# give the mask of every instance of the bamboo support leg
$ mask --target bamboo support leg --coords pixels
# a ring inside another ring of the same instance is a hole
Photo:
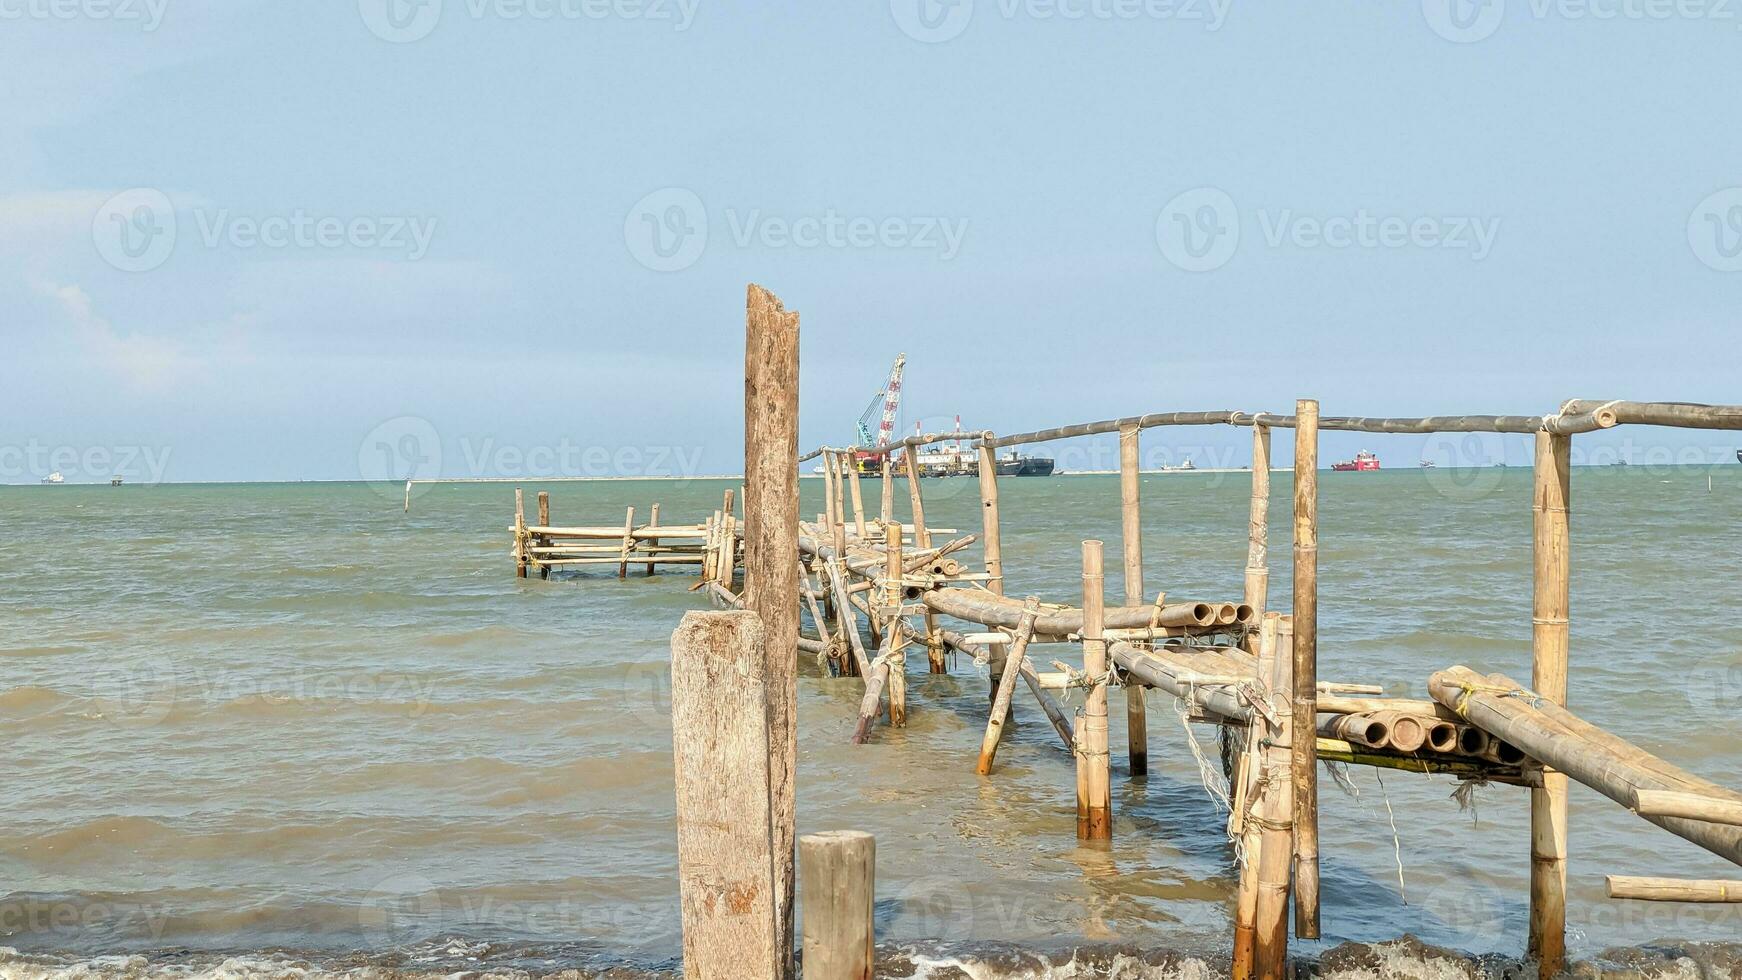
[[[893,514],[893,483],[891,469],[891,453],[884,453],[880,458],[881,493],[880,524],[886,524],[894,519]]]
[[[1122,539],[1125,601],[1129,605],[1141,605],[1144,599],[1140,482],[1140,433],[1135,424],[1120,428],[1120,449]],[[1130,774],[1133,779],[1146,777],[1148,770],[1148,749],[1145,689],[1142,685],[1127,684],[1124,690],[1127,710],[1128,756]]]
[[[843,456],[848,481],[857,537],[863,542],[867,537],[867,527],[859,475],[858,461],[854,454],[848,453]]]
[[[550,497],[548,492],[542,491],[537,494],[538,518],[538,524],[542,527],[550,527]],[[549,566],[541,563],[539,570],[541,579],[548,579],[550,570]],[[541,535],[535,544],[546,548],[550,543],[550,538]]]
[[[1244,585],[1244,602],[1252,609],[1260,624],[1267,609],[1268,597],[1268,544],[1271,455],[1271,428],[1264,425],[1255,425],[1253,429],[1252,480],[1249,513],[1248,557]],[[1256,653],[1258,636],[1254,633],[1247,636],[1245,647],[1248,653]]]
[[[1026,610],[1007,655],[995,695],[977,764],[976,771],[979,775],[987,775],[991,773],[1002,736],[1006,717],[1009,713],[1016,682],[1032,635],[1035,616],[1039,605],[1039,599],[1031,596],[1026,602]]]
[[[1291,743],[1292,806],[1294,833],[1295,935],[1311,940],[1320,937],[1318,826],[1318,761],[1316,756],[1318,635],[1318,495],[1319,403],[1309,399],[1297,403],[1293,596],[1294,614],[1289,621],[1293,641],[1278,657],[1290,661],[1292,684],[1292,729],[1304,735]]]
[[[1543,698],[1559,706],[1566,703],[1568,663],[1570,600],[1570,436],[1539,433],[1536,438],[1534,505],[1533,689]],[[1531,861],[1529,954],[1538,961],[1539,976],[1546,980],[1563,971],[1565,960],[1567,821],[1567,776],[1545,769],[1542,788],[1531,791]]]
[[[515,534],[514,555],[517,577],[524,579],[528,577],[528,569],[527,536],[524,509],[524,495],[521,488],[515,488]]]
[[[1111,840],[1111,814],[1107,715],[1108,664],[1106,642],[1103,636],[1104,614],[1103,542],[1092,540],[1083,542],[1083,653],[1084,671],[1092,684],[1087,693],[1076,748],[1079,787],[1077,837],[1083,840]]]
[[[920,480],[913,467],[909,467],[906,480],[910,500],[911,520],[914,530],[915,549],[923,551],[932,549],[932,540],[926,521]],[[927,612],[925,616],[928,669],[931,674],[947,674],[947,666],[944,653],[944,646],[934,613]]]
[[[1306,729],[1299,740],[1291,740],[1294,718],[1288,706],[1298,679],[1294,678],[1289,619],[1273,613],[1267,615],[1266,641],[1272,643],[1267,692],[1278,719],[1278,728],[1263,748],[1265,768],[1260,806],[1263,815],[1258,860],[1258,882],[1254,926],[1254,974],[1258,980],[1284,980],[1287,975],[1288,913],[1291,869],[1296,863],[1293,836],[1295,812],[1295,784],[1288,777],[1293,767],[1290,742],[1315,742],[1312,729]]]
[[[635,541],[633,536],[635,507],[627,507],[626,517],[619,555],[619,566],[618,570],[620,579],[626,578],[629,558],[635,546]],[[725,583],[730,585],[729,577]]]
[[[884,600],[891,610],[884,631],[891,639],[889,645],[889,722],[892,727],[905,727],[907,715],[905,663],[905,636],[900,627],[900,612],[903,596],[902,527],[892,521],[884,530],[887,565],[885,573],[887,582]]]
[[[651,504],[649,521],[651,526],[656,527],[660,526],[660,503]],[[655,565],[654,561],[648,561],[644,573],[649,576],[655,574]],[[660,547],[660,538],[651,538],[648,543],[651,549],[656,549]]]
[[[999,524],[999,502],[994,451],[989,446],[981,445],[978,450],[978,478],[981,494],[983,527],[981,540],[986,571],[991,578],[986,587],[996,595],[1002,596],[1004,592]],[[908,464],[911,472],[914,464],[910,457]]]

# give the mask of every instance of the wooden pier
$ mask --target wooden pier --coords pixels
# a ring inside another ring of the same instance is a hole
[[[1232,955],[1234,980],[1278,980],[1286,974],[1288,934],[1315,939],[1320,931],[1317,780],[1320,763],[1336,762],[1521,787],[1531,811],[1529,953],[1546,979],[1565,967],[1567,780],[1582,782],[1663,829],[1742,866],[1742,794],[1702,781],[1570,712],[1566,707],[1571,547],[1569,464],[1572,436],[1624,424],[1742,430],[1742,407],[1574,400],[1547,416],[1321,417],[1316,401],[1302,400],[1290,415],[1232,411],[1155,413],[1007,435],[974,433],[983,526],[966,535],[926,526],[922,481],[894,460],[941,437],[925,433],[882,447],[821,447],[778,468],[790,497],[771,503],[768,473],[747,487],[741,519],[728,492],[721,509],[700,526],[637,525],[632,509],[621,527],[553,528],[542,495],[539,522],[528,526],[517,495],[515,550],[518,573],[578,564],[686,563],[718,607],[770,610],[803,626],[790,641],[768,640],[769,706],[758,706],[787,746],[760,763],[778,789],[770,806],[776,891],[787,947],[772,954],[772,976],[791,976],[790,688],[776,713],[776,688],[796,683],[797,653],[833,674],[864,679],[853,740],[872,740],[879,725],[902,726],[915,708],[907,698],[908,651],[924,647],[929,671],[944,672],[952,650],[990,667],[986,728],[978,745],[965,745],[956,764],[993,779],[1009,706],[1024,690],[1055,727],[1061,749],[1075,759],[1076,837],[1102,841],[1113,834],[1107,713],[1112,688],[1125,690],[1130,772],[1140,777],[1149,759],[1143,695],[1153,689],[1182,701],[1194,720],[1223,726],[1235,749],[1228,763],[1229,834],[1240,860]],[[1322,431],[1523,433],[1535,436],[1533,668],[1529,683],[1452,664],[1424,679],[1432,700],[1385,697],[1375,678],[1321,679],[1318,669],[1318,442]],[[1243,595],[1180,598],[1144,581],[1138,449],[1145,430],[1202,424],[1251,428],[1254,456]],[[998,474],[989,461],[999,449],[1101,433],[1119,435],[1123,547],[1110,606],[1101,541],[1083,541],[1081,586],[1049,596],[1006,596]],[[1270,447],[1276,429],[1295,436],[1291,609],[1269,607]],[[1737,902],[1742,883],[1616,878],[1609,887],[1617,899]],[[792,390],[778,399],[747,397],[747,464],[793,448],[756,435],[772,417],[795,429],[797,314],[791,316]],[[796,517],[796,467],[815,458],[824,464],[825,510],[810,521]],[[855,458],[881,456],[877,512],[868,511]],[[1078,649],[1075,665],[1054,659],[1046,672],[1031,659],[1041,645]],[[779,302],[752,286],[749,350],[758,349],[758,311]],[[698,634],[687,618],[673,657],[697,656]],[[713,692],[674,688],[675,714],[696,711],[684,700]],[[688,861],[689,820],[680,805],[680,854]],[[1056,694],[1080,692],[1083,706],[1068,714]],[[690,914],[686,889],[686,934],[714,927]],[[862,935],[853,946],[835,959],[862,962]],[[770,591],[766,568],[779,570],[787,582]],[[906,523],[893,510],[898,496],[909,499]],[[680,746],[710,733],[677,731]],[[761,368],[747,358],[748,388]]]

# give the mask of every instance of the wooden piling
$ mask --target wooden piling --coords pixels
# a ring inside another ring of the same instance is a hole
[[[989,775],[993,767],[1011,705],[1016,683],[1032,636],[1035,617],[1039,604],[1038,597],[1030,597],[1027,601],[1025,613],[1008,651],[999,679],[976,767],[978,775]]]
[[[981,538],[986,572],[990,578],[986,587],[996,595],[1004,595],[999,527],[999,502],[994,449],[983,442],[978,448],[977,474],[981,493],[983,527]],[[910,457],[908,464],[911,473],[915,465]]]
[[[1293,738],[1295,717],[1288,709],[1291,690],[1298,687],[1291,650],[1289,619],[1272,612],[1266,616],[1265,631],[1274,651],[1268,662],[1269,676],[1264,686],[1279,721],[1263,745],[1264,778],[1256,812],[1261,816],[1254,929],[1254,976],[1259,980],[1283,980],[1287,975],[1288,913],[1291,867],[1298,863],[1294,842],[1297,784],[1283,777],[1294,768],[1289,745],[1315,741],[1312,728],[1303,729],[1301,738]]]
[[[1248,557],[1244,585],[1244,603],[1253,609],[1260,623],[1267,610],[1268,594],[1268,551],[1269,505],[1271,482],[1271,430],[1268,425],[1253,425],[1252,482],[1249,509]],[[1249,653],[1256,653],[1258,635],[1248,634],[1245,647]]]
[[[905,653],[906,638],[900,627],[900,612],[903,599],[903,532],[900,523],[892,522],[884,528],[887,567],[885,573],[886,590],[883,599],[889,610],[885,630],[890,639],[888,646],[889,679],[888,686],[889,724],[893,727],[905,727],[907,712],[906,698]]]
[[[885,452],[880,457],[880,470],[881,492],[879,525],[887,523],[893,519],[893,500],[892,453]]]
[[[631,506],[627,508],[624,528],[619,550],[618,573],[620,579],[626,578],[628,561],[631,553],[635,549],[634,528],[634,520],[635,508]],[[731,580],[729,575],[725,580],[725,584],[730,585]]]
[[[672,718],[684,976],[713,980],[780,980],[790,951],[783,946],[778,913],[778,872],[771,803],[766,632],[758,614],[748,611],[688,612],[671,638]]]
[[[546,491],[540,491],[537,496],[538,516],[538,527],[551,527],[550,510],[550,494]],[[539,546],[549,546],[551,542],[549,536],[538,536],[533,543]],[[550,572],[550,567],[540,562],[540,579],[548,579]]]
[[[1534,540],[1533,653],[1532,689],[1541,697],[1557,705],[1566,705],[1570,610],[1570,436],[1545,433],[1536,435],[1533,505]],[[1567,819],[1567,777],[1561,772],[1544,770],[1542,788],[1531,790],[1531,873],[1528,952],[1538,963],[1539,976],[1547,980],[1559,974],[1565,966]]]
[[[799,838],[803,910],[803,960],[805,980],[871,980],[874,964],[875,837],[859,831],[831,831]]]
[[[909,466],[906,481],[910,500],[911,522],[914,528],[916,550],[924,550],[932,548],[932,540],[926,521],[920,480],[915,467]],[[935,614],[928,610],[925,615],[926,639],[929,672],[934,675],[947,673],[944,647]]]
[[[744,518],[745,564],[743,591],[748,607],[758,615],[763,629],[762,669],[767,682],[767,765],[775,872],[775,903],[779,940],[779,976],[793,978],[795,803],[797,747],[797,661],[793,652],[799,639],[797,566],[799,510],[798,479],[799,313],[787,311],[775,296],[757,285],[748,287],[745,356]]]
[[[524,508],[524,496],[522,488],[516,487],[515,492],[515,536],[514,555],[517,577],[524,579],[528,577],[527,535]]]
[[[660,503],[651,504],[649,522],[652,527],[660,527]],[[645,573],[650,576],[655,573],[655,562],[650,560],[646,566]],[[651,548],[657,550],[660,545],[660,538],[654,537],[647,541]]]
[[[1111,840],[1111,817],[1107,707],[1108,662],[1106,641],[1103,636],[1104,596],[1103,543],[1097,539],[1083,542],[1083,627],[1082,636],[1084,671],[1092,685],[1088,688],[1076,751],[1079,793],[1077,805],[1078,818],[1077,837],[1082,840]]]
[[[867,526],[860,482],[858,460],[853,452],[843,454],[843,463],[846,468],[857,537],[863,541],[867,536]]]
[[[1292,729],[1304,736],[1292,740],[1291,761],[1293,792],[1292,810],[1294,832],[1295,934],[1299,938],[1316,939],[1320,937],[1320,901],[1317,744],[1313,734],[1317,729],[1318,597],[1318,499],[1319,403],[1306,398],[1297,402],[1294,502],[1294,545],[1292,643],[1278,658],[1291,661]]]
[[[1125,601],[1127,605],[1142,605],[1144,599],[1140,488],[1140,431],[1135,423],[1121,428],[1119,436],[1120,456],[1123,564]],[[1124,690],[1127,710],[1128,758],[1131,778],[1142,778],[1148,774],[1148,755],[1145,686],[1127,683]]]

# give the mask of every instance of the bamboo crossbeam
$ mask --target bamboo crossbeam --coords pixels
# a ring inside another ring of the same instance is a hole
[[[1108,649],[1109,658],[1116,666],[1141,682],[1179,698],[1196,709],[1241,723],[1248,723],[1252,716],[1252,708],[1228,686],[1205,686],[1195,683],[1205,670],[1186,659],[1191,655],[1182,650],[1162,650],[1146,651],[1124,642],[1112,642]]]
[[[1742,429],[1742,406],[1683,403],[1616,401],[1606,402],[1594,400],[1574,399],[1563,404],[1560,411],[1563,416],[1593,415],[1601,429],[1621,424],[1633,424],[1688,428],[1733,430]]]
[[[1665,790],[1694,793],[1742,803],[1742,796],[1689,774],[1549,702],[1502,674],[1480,675],[1465,667],[1455,667],[1433,674],[1428,685],[1435,699],[1482,729],[1508,741],[1548,766],[1631,809],[1639,790]],[[1645,820],[1742,866],[1742,828],[1683,818],[1642,815]]]
[[[591,526],[571,527],[534,525],[523,528],[527,534],[552,538],[578,538],[585,539],[620,540],[623,535],[622,525],[613,527]],[[703,525],[686,525],[664,526],[646,525],[634,529],[632,534],[636,539],[665,538],[703,540],[708,533]]]
[[[928,607],[955,618],[984,625],[1015,628],[1020,624],[1023,603],[1009,598],[963,589],[936,589],[925,593],[921,598]],[[1148,628],[1153,620],[1160,626],[1216,628],[1216,607],[1207,603],[1179,603],[1166,605],[1159,611],[1152,606],[1132,606],[1110,607],[1104,611],[1107,628],[1118,629]],[[1037,619],[1035,630],[1037,634],[1062,636],[1081,633],[1083,626],[1083,611],[1079,608],[1052,608]]]
[[[1742,802],[1714,798],[1699,794],[1681,792],[1638,790],[1634,795],[1633,809],[1642,816],[1664,816],[1685,818],[1738,826],[1742,826]]]
[[[1742,903],[1742,881],[1698,880],[1657,877],[1612,876],[1606,876],[1606,890],[1609,898],[1648,901],[1700,903]]]

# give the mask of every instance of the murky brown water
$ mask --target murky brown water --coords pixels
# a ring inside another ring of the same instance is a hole
[[[148,954],[97,963],[101,973],[376,971],[675,969],[678,946],[665,639],[684,611],[701,607],[685,574],[516,581],[508,555],[512,489],[504,486],[434,487],[405,516],[394,493],[360,485],[0,489],[0,732],[9,748],[0,856],[1,975],[73,975],[98,955]],[[1025,705],[993,778],[972,774],[986,696],[983,669],[959,660],[950,675],[910,677],[910,725],[857,748],[846,743],[860,682],[805,671],[800,683],[800,831],[850,826],[878,834],[878,932],[909,974],[944,976],[979,957],[1003,975],[1042,975],[1002,943],[1045,954],[1056,975],[1175,976],[1224,957],[1233,871],[1220,814],[1205,795],[1171,700],[1151,696],[1152,776],[1133,783],[1115,758],[1115,843],[1106,851],[1075,846],[1070,765],[1043,719]],[[1572,702],[1585,716],[1717,782],[1742,787],[1742,624],[1742,469],[1722,469],[1709,496],[1706,470],[1576,470]],[[1512,471],[1325,474],[1322,675],[1424,695],[1426,674],[1454,662],[1529,677],[1529,473]],[[1466,953],[1516,957],[1526,934],[1527,805],[1522,790],[1488,786],[1470,814],[1448,798],[1455,782],[1356,770],[1351,797],[1326,784],[1322,841],[1326,942],[1299,946],[1306,953],[1411,934]],[[1601,896],[1604,873],[1726,876],[1728,865],[1575,786],[1571,822],[1571,946],[1580,958],[1665,937],[1737,941],[1742,919],[1734,909],[1612,903]],[[1246,477],[1206,474],[1145,479],[1147,582],[1177,597],[1237,598],[1244,556]],[[1005,481],[1008,591],[1070,598],[1082,538],[1118,543],[1117,484],[1107,476]],[[701,520],[725,482],[555,484],[556,520],[607,523],[658,500],[667,521]],[[932,524],[977,527],[975,485],[959,479],[927,485]],[[1273,549],[1277,604],[1287,603],[1285,521]],[[1107,952],[1095,967],[1068,967],[1083,942]],[[820,510],[820,485],[805,480],[806,512]]]

